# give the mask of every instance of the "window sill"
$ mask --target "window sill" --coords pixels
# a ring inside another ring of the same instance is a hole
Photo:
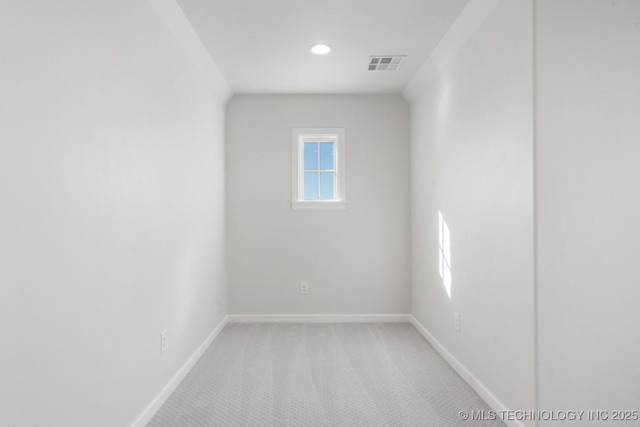
[[[327,211],[346,210],[346,201],[295,201],[291,202],[291,206],[292,210],[320,211]]]

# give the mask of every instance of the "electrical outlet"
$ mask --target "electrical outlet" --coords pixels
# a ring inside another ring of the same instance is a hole
[[[458,312],[454,312],[454,327],[459,333],[461,328],[460,325],[460,315]]]
[[[161,346],[160,350],[162,355],[167,349],[167,344],[168,346],[167,339],[167,331],[166,329],[161,332]]]
[[[300,294],[305,295],[309,293],[309,291],[308,282],[304,281],[300,283]]]

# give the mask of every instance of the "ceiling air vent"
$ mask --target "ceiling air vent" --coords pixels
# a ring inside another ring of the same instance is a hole
[[[371,56],[370,62],[368,68],[371,71],[393,71],[397,69],[405,56],[403,55],[386,55],[384,56]]]

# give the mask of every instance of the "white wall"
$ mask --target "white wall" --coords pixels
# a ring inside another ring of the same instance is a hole
[[[640,115],[640,1],[537,0],[537,135],[536,151],[538,286],[538,335],[539,404],[542,409],[582,409],[586,410],[639,409],[640,385],[640,341],[638,337],[640,288]]]
[[[393,314],[409,312],[409,176],[408,170],[409,108],[400,96],[347,96],[296,95],[292,96],[234,96],[227,108],[228,298],[229,314]],[[347,207],[346,211],[322,212],[292,211],[290,206],[291,190],[291,127],[342,127],[346,128]],[[309,295],[300,295],[299,283],[305,279],[309,284]]]
[[[418,75],[419,84],[410,84],[405,95],[413,101],[411,108],[412,314],[475,377],[474,382],[479,383],[497,399],[499,406],[514,409],[532,409],[534,404],[533,217],[533,53],[532,2],[504,0],[497,5],[488,3],[493,9],[455,54],[447,54],[451,59],[435,71],[425,68],[420,72],[433,74],[431,78]],[[447,294],[438,268],[439,250],[438,214],[440,210],[451,232],[451,298]],[[454,330],[454,311],[461,314],[461,332]]]
[[[185,29],[176,18],[171,29],[166,24],[174,19],[157,13],[172,7],[171,2],[119,1],[68,1],[64,2],[5,0],[0,5],[0,320],[0,426],[123,426],[131,424],[225,315],[224,101],[230,92],[225,82],[193,55],[198,49],[186,49],[178,36]],[[169,351],[160,357],[159,334],[166,327],[169,332]]]

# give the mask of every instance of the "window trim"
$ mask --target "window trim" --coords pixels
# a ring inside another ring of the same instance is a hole
[[[292,128],[291,132],[292,144],[292,180],[291,209],[296,210],[346,210],[345,141],[345,128]],[[329,200],[304,200],[304,141],[309,142],[334,142],[335,199]]]

